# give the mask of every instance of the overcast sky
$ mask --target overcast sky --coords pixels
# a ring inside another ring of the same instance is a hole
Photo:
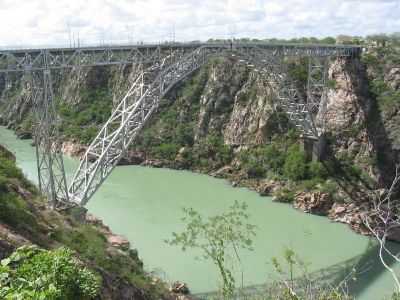
[[[68,45],[70,39],[80,37],[81,44],[138,41],[155,42],[175,39],[183,41],[216,38],[244,37],[267,38],[275,37],[282,38],[309,36],[335,36],[339,34],[364,35],[382,32],[400,32],[400,0],[0,0],[0,46],[47,45]]]

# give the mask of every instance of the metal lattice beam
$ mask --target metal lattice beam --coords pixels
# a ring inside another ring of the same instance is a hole
[[[201,66],[205,62],[206,48],[200,48],[182,58],[175,63],[166,68],[154,76],[154,67],[151,67],[140,74],[120,103],[114,110],[111,116],[89,147],[82,159],[79,167],[75,175],[69,188],[69,192],[71,200],[81,205],[85,205],[111,172],[126,151],[133,140],[158,106],[160,100],[169,90],[173,85]]]
[[[361,48],[352,46],[335,46],[315,45],[248,43],[196,44],[187,44],[128,46],[50,49],[0,50],[0,73],[24,72],[28,74],[36,119],[35,138],[40,188],[47,194],[51,205],[56,206],[61,201],[70,201],[84,206],[113,169],[157,107],[161,98],[177,83],[199,68],[210,56],[236,53],[243,57],[246,62],[257,68],[278,91],[277,97],[279,104],[286,112],[290,121],[301,131],[304,136],[316,138],[321,131],[314,123],[314,114],[325,94],[326,74],[326,64],[319,62],[321,57],[334,56],[357,56]],[[142,71],[91,144],[84,156],[68,190],[66,186],[66,180],[58,136],[58,119],[55,108],[51,71],[55,69],[76,68],[106,65],[133,64],[142,66]],[[294,85],[290,81],[285,67],[284,58],[290,56],[303,56],[310,57],[307,100],[301,98]]]
[[[59,121],[56,113],[52,83],[51,69],[43,69],[42,71],[28,72],[29,87],[33,100],[34,114],[36,122],[34,133],[36,152],[38,173],[39,187],[42,192],[47,195],[48,200],[51,206],[56,207],[60,201],[69,202],[69,197],[67,190],[67,185],[61,149],[61,144],[59,137],[58,125]],[[43,55],[43,65],[46,66],[48,64],[47,55]]]

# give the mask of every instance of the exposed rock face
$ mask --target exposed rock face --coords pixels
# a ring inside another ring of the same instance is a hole
[[[65,154],[74,157],[79,157],[82,155],[83,155],[87,148],[87,146],[81,145],[79,143],[72,141],[66,141],[62,143],[61,151]]]
[[[358,60],[338,59],[330,66],[329,73],[329,79],[336,81],[336,87],[329,90],[326,102],[321,104],[321,108],[317,116],[318,122],[323,123],[328,133],[333,135],[333,145],[336,153],[346,152],[352,157],[358,158],[363,157],[369,157],[373,155],[374,149],[372,141],[371,141],[365,124],[372,107],[371,100],[365,93],[367,86],[363,73],[362,67]]]
[[[257,189],[256,189],[258,193],[262,196],[270,196],[272,195],[283,187],[284,184],[281,182],[274,180],[267,180],[269,179],[261,181],[260,181]]]
[[[370,231],[366,228],[363,222],[363,218],[365,211],[365,207],[358,206],[353,203],[349,204],[343,203],[344,204],[335,203],[329,211],[328,217],[334,221],[347,224],[355,231],[363,235],[371,235]]]
[[[336,85],[335,89],[330,89],[328,93],[327,102],[321,105],[327,107],[323,110],[320,110],[319,118],[324,119],[327,130],[334,132],[342,132],[350,129],[354,126],[359,126],[363,124],[365,120],[365,114],[363,111],[364,107],[360,105],[361,101],[365,103],[365,109],[369,109],[368,99],[363,99],[359,92],[363,85],[359,76],[355,76],[354,73],[358,73],[359,66],[357,62],[350,62],[345,59],[338,59],[329,67],[329,78],[336,81]]]
[[[396,151],[397,155],[397,160],[400,161],[400,130],[399,126],[400,122],[400,106],[398,102],[397,105],[391,105],[390,109],[382,113],[385,130],[387,133],[388,139],[392,148]],[[393,90],[399,93],[400,91],[400,67],[395,67],[390,69],[387,73],[385,77],[385,83],[389,85]]]
[[[120,160],[119,165],[139,165],[145,162],[146,158],[146,153],[139,151],[128,151],[128,153]]]
[[[237,145],[261,144],[266,142],[266,138],[272,135],[271,128],[268,127],[270,119],[273,113],[271,97],[272,92],[270,88],[266,85],[265,81],[255,77],[254,74],[250,74],[250,78],[242,88],[235,96],[233,109],[228,123],[225,128],[224,133],[224,139],[226,144]],[[255,93],[249,101],[243,103],[243,97],[247,97],[250,93],[250,88]]]
[[[385,77],[385,82],[394,90],[400,90],[400,67],[395,67],[391,69]]]
[[[210,132],[220,132],[226,124],[228,120],[228,115],[232,108],[235,95],[246,80],[247,73],[239,66],[233,67],[232,61],[227,61],[226,64],[211,65],[208,75],[207,84],[200,99],[200,109],[195,138],[197,140],[205,136]],[[233,84],[229,84],[230,81]]]
[[[329,211],[333,204],[333,201],[329,195],[325,193],[319,192],[302,192],[294,196],[295,198],[294,207],[308,213],[319,215],[327,215]]]
[[[265,81],[241,64],[235,59],[226,59],[223,64],[211,65],[209,72],[209,76],[200,100],[200,109],[196,131],[195,140],[205,136],[209,133],[222,133],[226,145],[243,145],[260,144],[266,142],[266,137],[270,135],[269,120],[273,113],[271,97],[272,91]]]
[[[111,234],[107,236],[107,241],[113,246],[122,250],[128,250],[130,246],[130,244],[128,240],[120,235]]]

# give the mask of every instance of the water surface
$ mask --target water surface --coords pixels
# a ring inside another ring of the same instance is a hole
[[[344,225],[330,222],[327,218],[304,214],[287,205],[272,202],[269,197],[261,197],[256,193],[244,188],[232,188],[226,181],[188,172],[132,166],[117,167],[91,200],[87,206],[90,212],[103,219],[105,224],[109,225],[114,232],[127,236],[133,247],[137,248],[147,270],[155,272],[168,280],[179,280],[187,282],[193,292],[204,292],[216,289],[218,284],[215,267],[209,262],[196,260],[199,253],[194,251],[182,252],[179,248],[168,246],[163,240],[170,238],[172,232],[182,230],[182,207],[192,207],[207,216],[223,212],[236,200],[245,202],[249,205],[250,223],[257,225],[257,236],[254,240],[255,251],[241,253],[242,265],[235,264],[236,275],[240,284],[243,272],[244,285],[256,285],[271,281],[276,275],[270,262],[272,257],[280,257],[285,247],[290,247],[305,261],[310,263],[310,272],[318,271],[321,275],[334,281],[341,281],[353,267],[364,274],[357,276],[358,280],[351,283],[351,290],[358,300],[374,300],[381,299],[392,291],[393,285],[390,275],[383,268],[377,257],[377,247],[371,240],[354,233]],[[35,154],[34,148],[30,146],[31,141],[18,141],[12,132],[0,126],[0,142],[16,154],[18,164],[30,180],[37,181]],[[77,160],[65,157],[65,166],[70,177],[77,165]]]

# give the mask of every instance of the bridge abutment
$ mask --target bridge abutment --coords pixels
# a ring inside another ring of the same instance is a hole
[[[307,160],[312,161],[323,161],[325,157],[326,151],[326,137],[322,134],[318,139],[306,138],[305,136],[302,140],[301,145],[301,149],[305,152]]]

